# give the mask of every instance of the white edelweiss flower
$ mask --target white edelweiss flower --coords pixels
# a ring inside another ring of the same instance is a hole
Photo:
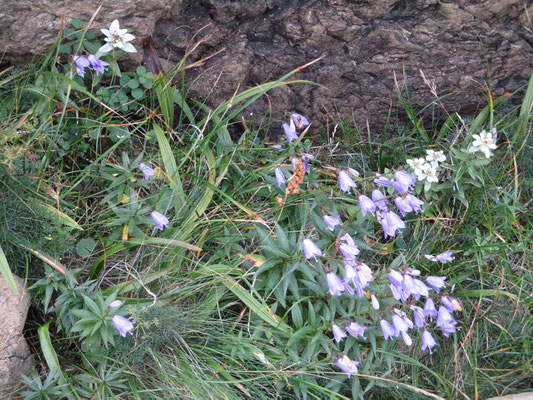
[[[424,178],[420,178],[421,175],[423,175],[423,171],[425,167],[426,163],[425,159],[422,156],[421,158],[417,158],[411,159],[406,160],[407,164],[413,169],[415,174],[419,179],[419,180]]]
[[[486,132],[484,129],[479,135],[475,134],[472,136],[474,140],[472,147],[468,150],[471,152],[475,152],[479,151],[483,152],[486,158],[490,158],[492,154],[491,150],[497,149],[496,140],[496,128],[492,128],[494,129],[490,132]]]
[[[107,53],[111,51],[115,48],[120,49],[126,52],[135,53],[137,51],[133,45],[129,42],[136,38],[134,36],[128,33],[126,29],[120,29],[119,22],[115,19],[111,24],[109,29],[101,29],[101,31],[106,37],[105,39],[106,43],[99,49],[97,54],[103,54]]]
[[[424,176],[427,182],[438,182],[437,170],[436,166],[430,164],[426,164],[424,170]]]
[[[434,162],[438,164],[440,162],[442,162],[446,160],[446,156],[445,156],[443,151],[426,150],[426,160],[432,163]]]

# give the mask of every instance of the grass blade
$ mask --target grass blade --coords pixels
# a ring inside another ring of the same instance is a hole
[[[0,248],[0,273],[6,281],[10,287],[15,293],[17,295],[19,294],[14,277],[4,253],[1,247]]]

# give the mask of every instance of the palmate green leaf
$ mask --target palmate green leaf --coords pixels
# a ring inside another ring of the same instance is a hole
[[[14,292],[17,296],[19,294],[14,278],[14,276],[10,268],[7,260],[3,251],[1,247],[0,248],[0,273],[2,276],[6,281],[9,286]]]

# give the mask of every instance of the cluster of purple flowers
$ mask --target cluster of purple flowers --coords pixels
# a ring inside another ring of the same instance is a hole
[[[94,70],[97,76],[104,72],[109,64],[109,63],[99,59],[98,57],[90,53],[87,57],[81,56],[73,56],[74,61],[76,65],[76,71],[79,76],[84,77],[85,75],[85,68],[88,68]]]
[[[432,290],[439,295],[441,289],[445,287],[445,277],[439,276],[429,276],[425,278],[426,283],[419,279],[420,271],[410,268],[402,273],[392,269],[388,275],[391,291],[395,299],[408,305],[413,314],[414,324],[402,310],[394,309],[392,315],[392,324],[385,319],[381,319],[380,326],[386,340],[401,336],[409,347],[413,342],[407,332],[415,327],[424,330],[422,337],[422,350],[430,350],[437,344],[428,329],[427,317],[432,321],[437,316],[436,326],[441,329],[446,337],[455,332],[456,321],[452,316],[452,312],[463,309],[460,304],[454,297],[442,296],[440,300],[441,305],[437,311],[434,300],[430,296]],[[412,304],[411,295],[416,301],[422,297],[426,298],[423,308]]]

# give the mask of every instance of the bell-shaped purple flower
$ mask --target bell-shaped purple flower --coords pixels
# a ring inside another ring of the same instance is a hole
[[[397,192],[401,194],[408,193],[413,185],[416,183],[416,178],[405,171],[401,170],[395,172],[395,179],[392,183],[392,185]]]
[[[317,260],[316,256],[322,256],[322,252],[314,242],[307,238],[303,240],[303,248],[305,255],[306,259],[314,258],[316,262]]]
[[[406,197],[401,196],[397,196],[394,201],[398,209],[404,218],[409,212],[413,211],[413,210],[409,202]]]
[[[387,178],[380,175],[377,175],[377,177],[374,181],[374,183],[384,187],[388,187],[392,185],[393,183],[393,181]]]
[[[350,286],[349,281],[344,280],[343,282],[344,286],[344,289],[349,296],[353,296],[355,293],[354,289]]]
[[[151,177],[155,177],[156,173],[155,169],[152,168],[143,163],[139,163],[139,168],[144,175],[144,179],[148,180]]]
[[[342,355],[336,360],[336,364],[348,377],[349,378],[353,375],[358,373],[358,369],[357,367],[359,363],[360,362],[349,359],[346,355]]]
[[[377,207],[384,211],[387,209],[387,204],[385,195],[379,190],[375,188],[372,192],[372,200]]]
[[[421,200],[410,194],[408,194],[404,196],[407,200],[410,206],[415,213],[417,213],[422,210],[422,206],[424,203],[425,202]]]
[[[424,306],[423,311],[424,316],[429,317],[431,320],[438,315],[438,313],[436,309],[434,301],[429,297],[428,297],[426,301]]]
[[[366,339],[364,335],[364,333],[367,328],[360,324],[356,322],[352,322],[347,326],[345,328],[346,332],[348,332],[351,336],[356,337],[360,336]]]
[[[436,325],[443,330],[444,335],[447,337],[452,333],[456,331],[455,327],[457,324],[457,322],[452,316],[445,306],[441,306],[438,311],[438,315]]]
[[[396,331],[401,332],[406,332],[409,328],[407,324],[403,318],[396,314],[392,314],[392,323]]]
[[[395,285],[391,283],[389,286],[393,295],[394,298],[398,301],[404,301],[403,298],[403,289],[402,291],[401,287],[395,286]]]
[[[412,338],[409,336],[407,332],[402,331],[401,334],[405,344],[408,346],[411,346],[413,342],[412,343]]]
[[[442,288],[445,287],[445,283],[446,277],[438,276],[428,276],[427,278],[426,276],[426,281],[430,287],[434,289],[438,294]]]
[[[424,329],[422,336],[422,344],[421,349],[422,351],[429,350],[430,354],[432,354],[432,348],[438,345],[437,343],[429,331],[425,330]]]
[[[376,205],[371,199],[364,195],[360,195],[359,198],[359,203],[361,211],[363,216],[367,216],[365,215],[370,212],[373,215],[375,215]]]
[[[276,167],[278,168],[275,168],[275,174],[277,185],[281,188],[286,183],[286,179],[281,168],[280,167]]]
[[[355,260],[360,251],[356,245],[352,245],[345,243],[344,243],[339,246],[339,249],[343,256],[345,260],[350,261]]]
[[[91,53],[88,57],[88,61],[90,62],[92,68],[96,73],[97,76],[101,74],[106,70],[109,63],[99,59],[99,58],[92,54]]]
[[[396,231],[405,228],[405,224],[403,220],[395,213],[391,211],[387,211],[383,217],[382,216],[381,224],[386,238],[390,236],[390,237],[394,237],[396,235]]]
[[[338,296],[345,290],[345,286],[343,281],[331,270],[329,270],[326,277],[327,279],[327,284],[329,293],[333,296]]]
[[[121,337],[126,337],[129,332],[131,335],[134,328],[134,326],[133,322],[126,318],[120,315],[113,315],[112,317],[112,321],[115,327],[118,331]]]
[[[394,285],[398,287],[402,287],[403,279],[404,281],[404,276],[399,272],[395,270],[391,270],[388,275],[389,281]]]
[[[346,171],[339,171],[338,181],[341,191],[348,193],[350,193],[351,188],[356,188],[356,184],[352,178],[350,177]]]
[[[305,127],[309,125],[309,123],[308,119],[304,116],[300,114],[296,113],[292,113],[294,114],[291,114],[291,118],[297,129],[300,129]]]
[[[330,231],[334,231],[334,230],[337,225],[341,225],[342,223],[339,217],[334,216],[324,215],[324,223],[325,221],[327,227]]]
[[[86,57],[80,56],[73,56],[74,61],[76,65],[76,72],[79,76],[84,77],[85,73],[85,68],[90,66],[90,62]]]
[[[283,126],[284,131],[286,138],[287,139],[289,143],[298,138],[298,136],[293,122],[291,119],[290,124],[284,123]]]
[[[444,252],[437,255],[436,257],[440,262],[445,263],[452,262],[455,258],[450,250],[448,250]]]
[[[459,311],[462,310],[462,307],[458,300],[452,297],[448,296],[442,296],[441,299],[441,304],[446,307],[449,312],[452,313],[455,311]]]
[[[162,230],[169,224],[169,220],[166,216],[161,213],[157,211],[151,211],[151,216],[157,229]]]
[[[427,323],[426,322],[423,309],[422,308],[417,306],[411,305],[410,307],[413,311],[413,316],[414,324],[419,328],[424,328]]]
[[[414,278],[416,279],[413,279],[415,287],[415,291],[413,293],[417,301],[418,299],[419,301],[420,296],[427,297],[429,294],[429,289],[421,280]]]
[[[380,306],[379,302],[375,295],[373,293],[371,296],[371,302],[372,306],[375,310],[379,310]]]
[[[342,328],[340,328],[337,324],[333,323],[332,324],[332,331],[334,336],[334,340],[338,343],[342,341],[343,339],[347,337],[347,335]]]
[[[108,307],[109,308],[121,307],[120,306],[124,303],[120,300],[115,300],[109,304]]]
[[[396,331],[396,330],[389,322],[385,320],[381,320],[380,322],[380,326],[382,331],[384,335],[385,340],[391,339],[391,340],[395,337],[399,335],[399,331]]]

